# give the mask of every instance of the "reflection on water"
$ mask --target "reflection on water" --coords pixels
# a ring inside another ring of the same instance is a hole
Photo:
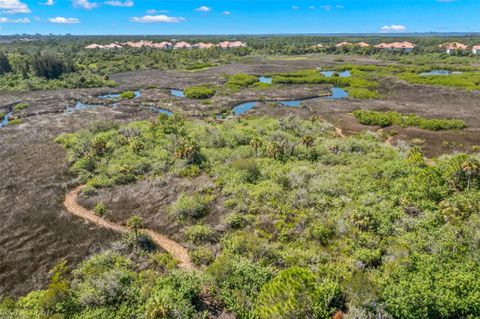
[[[272,77],[262,76],[261,77],[260,75],[259,80],[261,83],[272,84]]]
[[[107,94],[98,96],[98,98],[105,99],[116,99],[121,97],[121,93],[110,93],[112,94]],[[135,98],[142,96],[140,90],[136,90],[135,92],[134,90]]]
[[[448,70],[432,70],[428,72],[423,72],[418,74],[421,76],[425,76],[438,75],[443,75],[458,74],[462,74],[462,72],[456,71],[453,72]]]
[[[349,77],[351,76],[351,72],[347,70],[347,71],[340,72],[330,71],[325,71],[319,72],[326,77],[331,77],[335,75],[333,74],[338,74],[339,77]]]
[[[9,121],[10,117],[11,119],[12,113],[13,112],[8,112],[10,113],[5,114],[3,118],[0,122],[0,128],[4,127],[4,126],[8,125]]]
[[[184,92],[182,90],[172,89],[170,91],[171,95],[175,96],[176,97],[184,98],[185,96]]]

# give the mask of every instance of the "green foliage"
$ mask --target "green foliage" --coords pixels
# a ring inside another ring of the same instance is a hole
[[[95,205],[94,210],[94,211],[98,216],[102,217],[106,214],[107,210],[107,209],[104,203],[100,202],[99,202]]]
[[[182,193],[178,198],[172,205],[170,209],[171,214],[176,218],[181,220],[189,218],[197,219],[205,216],[208,212],[209,204],[211,200],[211,196],[196,193],[192,195],[189,195]]]
[[[195,244],[205,243],[209,242],[213,240],[214,232],[214,231],[210,226],[201,224],[197,224],[197,225],[192,226],[185,229],[185,234],[188,240]]]
[[[130,263],[121,267],[108,266],[104,269],[115,269],[115,273],[99,275],[87,285],[71,284],[69,296],[75,296],[76,312],[93,316],[113,308],[115,313],[145,316],[147,300],[159,293],[157,300],[150,300],[149,315],[160,316],[164,313],[179,313],[181,318],[200,314],[204,303],[219,305],[239,318],[278,317],[330,318],[337,309],[366,317],[429,318],[475,317],[479,315],[475,287],[480,275],[470,269],[478,268],[478,231],[480,192],[480,164],[477,156],[459,154],[437,158],[432,166],[418,148],[397,149],[385,144],[375,133],[361,134],[347,138],[336,138],[334,127],[315,118],[304,120],[294,117],[275,119],[267,117],[242,119],[220,123],[162,116],[155,120],[134,122],[119,127],[108,123],[98,123],[78,133],[63,135],[56,140],[66,147],[71,168],[92,190],[138,180],[176,179],[195,188],[184,188],[169,208],[172,225],[185,235],[191,258],[208,278],[205,295],[185,298],[160,285],[158,291],[151,285],[160,277],[169,277],[177,265],[166,257],[153,258],[147,251],[134,251],[144,257],[136,268]],[[385,122],[419,123],[419,117],[393,114]],[[138,282],[136,269],[146,268],[159,274],[141,274],[151,279]],[[43,311],[32,294],[30,312]],[[211,180],[211,185],[201,187],[195,183],[205,178]],[[105,289],[106,277],[116,289]],[[414,256],[426,256],[425,262],[417,263]],[[186,176],[185,172],[195,172],[196,179]],[[120,284],[118,278],[127,278],[125,287]],[[75,276],[75,282],[84,282],[83,277]],[[102,262],[92,268],[103,268]]]
[[[9,61],[7,56],[2,52],[0,52],[0,75],[3,75],[12,71],[12,69]]]
[[[210,247],[204,246],[199,246],[201,247],[197,247],[188,253],[192,261],[195,265],[200,266],[204,265],[205,266],[211,264],[215,259],[215,257],[213,252]]]
[[[19,119],[13,119],[8,122],[8,125],[18,125],[23,123],[23,119],[17,118]]]
[[[380,96],[378,92],[370,90],[371,89],[357,88],[348,88],[347,91],[350,97],[358,99],[372,99],[379,98]]]
[[[20,103],[16,105],[15,106],[14,110],[16,111],[20,111],[29,107],[29,104],[25,103]]]
[[[259,82],[259,81],[258,77],[252,75],[246,74],[234,74],[236,75],[229,76],[228,79],[227,83],[224,85],[228,88],[233,90],[237,90],[243,88],[249,87]]]
[[[426,119],[414,114],[406,115],[402,115],[396,112],[383,112],[359,109],[353,112],[353,114],[362,125],[378,125],[382,127],[387,127],[392,125],[411,126],[417,126],[423,129],[431,130],[435,131],[455,129],[462,129],[467,127],[465,121],[458,119]]]
[[[326,280],[323,282],[319,282],[313,273],[306,269],[296,267],[282,270],[270,283],[264,285],[258,299],[258,306],[257,311],[259,318],[322,318],[326,319],[330,318],[336,309],[341,306],[340,301],[340,292],[339,287],[336,283]]]
[[[133,91],[125,91],[120,94],[120,98],[125,99],[131,99],[135,98],[135,92]]]
[[[216,91],[214,89],[207,86],[194,86],[190,87],[186,87],[183,91],[185,95],[185,97],[195,99],[206,99],[211,97],[215,95]]]

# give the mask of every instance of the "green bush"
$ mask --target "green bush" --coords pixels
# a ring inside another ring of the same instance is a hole
[[[373,99],[378,98],[380,97],[379,93],[368,89],[360,88],[347,88],[346,92],[347,91],[350,97],[358,99]]]
[[[378,125],[382,127],[387,127],[392,125],[409,126],[417,126],[423,129],[438,131],[441,130],[462,129],[467,127],[465,121],[458,119],[426,119],[413,114],[407,115],[402,115],[396,112],[386,112],[372,111],[359,109],[353,112],[353,114],[362,125]]]
[[[193,218],[197,219],[205,216],[208,212],[209,207],[209,203],[211,200],[210,196],[202,195],[197,193],[192,195],[182,194],[178,198],[175,203],[173,203],[170,209],[172,215],[176,218],[182,220],[188,218]]]
[[[214,231],[210,226],[201,224],[199,224],[192,226],[188,227],[185,231],[186,236],[189,241],[195,244],[197,244],[209,242],[213,240],[214,235]]]
[[[255,84],[259,81],[258,77],[252,75],[246,74],[234,74],[236,75],[229,76],[226,86],[227,88],[236,90],[242,88],[249,87]]]
[[[335,311],[343,305],[340,303],[341,297],[339,286],[334,282],[327,280],[323,282],[319,282],[312,272],[306,269],[294,267],[282,271],[269,283],[262,287],[261,292],[258,298],[258,304],[257,313],[260,318],[318,318],[327,319],[331,318]]]
[[[206,266],[211,264],[215,259],[213,252],[209,247],[205,246],[200,246],[202,247],[197,247],[188,253],[193,263],[198,266]]]
[[[20,103],[16,105],[14,109],[15,111],[19,111],[29,107],[30,106],[26,103]]]
[[[105,205],[101,202],[100,202],[96,204],[94,208],[94,212],[99,216],[102,217],[106,214],[107,210]]]
[[[134,91],[125,91],[120,94],[120,98],[125,99],[132,99],[136,97],[134,96],[136,96]]]
[[[8,123],[8,125],[16,125],[21,124],[23,123],[23,119],[12,119],[14,120],[10,120]]]
[[[184,91],[185,97],[195,99],[205,99],[210,98],[215,95],[216,91],[213,89],[209,87],[205,86],[194,86],[192,87],[188,87],[184,89]]]

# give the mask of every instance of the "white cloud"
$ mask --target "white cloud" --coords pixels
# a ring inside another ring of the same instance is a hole
[[[94,2],[90,2],[89,0],[73,0],[73,6],[77,8],[87,9],[88,10],[93,9],[98,7],[98,3]]]
[[[30,23],[30,20],[28,18],[12,19],[6,18],[4,17],[0,17],[0,23],[22,23],[27,24],[25,23]]]
[[[292,8],[292,10],[298,10],[301,8],[299,6],[293,5]]]
[[[326,11],[331,11],[332,10],[332,6],[330,5],[325,5],[321,6],[322,9]]]
[[[309,5],[309,9],[313,10],[314,8],[315,10],[315,6],[311,5],[310,7]]]
[[[381,26],[380,30],[382,33],[399,32],[403,32],[407,30],[406,26],[402,25],[386,25],[382,27]]]
[[[158,11],[154,9],[149,9],[151,10],[147,10],[146,13],[152,15],[156,13]]]
[[[39,4],[49,6],[53,6],[55,4],[54,0],[48,0],[45,2],[39,2]]]
[[[53,18],[49,18],[48,21],[52,23],[61,24],[76,24],[80,23],[80,20],[77,18],[76,18],[57,17]]]
[[[437,0],[437,2],[444,3],[449,3],[457,1],[455,0]]]
[[[222,15],[229,15],[232,13],[229,11],[224,11],[223,10]]]
[[[132,23],[133,22],[142,23],[177,23],[185,21],[186,19],[182,17],[173,17],[165,15],[146,15],[142,17],[135,17],[131,18]]]
[[[195,11],[204,12],[208,12],[212,11],[212,8],[207,6],[201,6],[196,9],[195,10]]]
[[[0,0],[0,11],[5,14],[11,14],[26,13],[30,13],[31,11],[28,6],[24,3],[18,0]]]
[[[121,7],[132,7],[134,6],[134,2],[130,0],[124,1],[113,0],[111,1],[106,1],[105,4],[110,6]]]
[[[336,8],[339,9],[344,9],[344,6],[342,5],[336,5]]]

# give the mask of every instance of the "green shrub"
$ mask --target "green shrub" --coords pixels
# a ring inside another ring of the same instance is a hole
[[[26,103],[20,103],[16,105],[14,109],[15,111],[19,111],[29,107],[30,106]]]
[[[0,121],[3,120],[6,115],[6,113],[0,112]]]
[[[189,241],[195,244],[205,243],[213,240],[214,232],[214,231],[210,226],[201,224],[199,224],[192,226],[188,227],[185,231],[186,236]]]
[[[98,216],[102,217],[106,214],[107,210],[105,205],[101,202],[99,202],[95,205],[94,210],[94,211]]]
[[[209,247],[205,246],[201,246],[196,248],[189,252],[189,255],[193,263],[198,266],[206,266],[211,264],[215,259],[213,252]]]
[[[170,210],[173,216],[178,219],[182,220],[188,218],[199,218],[203,217],[208,213],[209,203],[211,199],[209,196],[202,195],[198,194],[189,195],[181,194],[174,204],[171,206]]]
[[[379,93],[368,89],[360,88],[347,88],[346,92],[347,91],[350,97],[358,99],[373,99],[378,98],[380,97]]]
[[[23,119],[12,119],[14,120],[10,120],[8,123],[8,125],[18,125],[23,123]]]
[[[184,89],[184,91],[185,97],[195,99],[205,99],[210,98],[215,95],[216,91],[213,89],[206,86],[195,86],[191,87],[188,87]]]
[[[257,313],[259,318],[312,318],[327,319],[331,318],[335,311],[341,307],[340,298],[341,296],[339,286],[335,283],[329,280],[319,281],[310,270],[296,267],[293,267],[282,271],[269,283],[262,287],[261,292],[258,298],[258,304]]]
[[[236,90],[242,88],[249,87],[255,84],[259,81],[258,77],[252,75],[246,74],[234,74],[236,75],[229,76],[226,86],[227,88]]]
[[[423,129],[438,131],[441,130],[462,129],[467,127],[465,121],[458,119],[426,119],[414,114],[406,115],[402,115],[396,112],[386,112],[372,111],[359,109],[353,112],[353,114],[362,125],[378,125],[382,127],[387,127],[392,125],[409,126],[417,126]]]
[[[134,96],[136,96],[134,91],[125,91],[120,94],[120,98],[125,99],[132,99],[136,97]]]

